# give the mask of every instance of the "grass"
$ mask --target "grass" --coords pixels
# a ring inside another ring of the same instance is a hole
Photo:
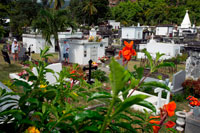
[[[22,67],[20,64],[20,62],[13,62],[11,59],[11,65],[10,65],[4,61],[3,57],[2,57],[0,53],[0,82],[6,82],[11,79],[9,79],[9,74],[12,73],[14,73],[22,71],[23,68]],[[58,53],[53,53],[53,56],[49,58],[49,62],[56,62],[58,59]],[[39,54],[32,54],[32,57],[34,60],[38,60],[39,58]],[[3,46],[1,43],[0,46],[0,50],[1,50]]]

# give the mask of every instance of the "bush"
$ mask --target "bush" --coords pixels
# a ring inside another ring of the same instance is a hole
[[[182,85],[184,89],[184,93],[188,95],[187,96],[191,95],[195,96],[194,95],[197,97],[200,97],[200,77],[198,80],[188,79],[184,81]]]
[[[108,77],[106,76],[106,72],[103,71],[99,69],[95,71],[92,71],[91,76],[93,78],[98,80],[102,82],[107,82],[108,81]]]

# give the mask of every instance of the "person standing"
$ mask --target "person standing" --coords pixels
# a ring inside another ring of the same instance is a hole
[[[18,54],[20,50],[19,44],[18,44],[16,39],[14,39],[14,40],[11,47],[11,51],[13,56],[13,60],[16,61],[17,60],[18,62],[19,59]]]
[[[65,58],[65,62],[69,64],[69,48],[70,48],[69,44],[67,40],[65,40],[64,43],[64,48],[63,57]]]

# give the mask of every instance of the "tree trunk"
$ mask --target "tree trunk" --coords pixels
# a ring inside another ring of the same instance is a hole
[[[60,64],[62,62],[61,55],[62,57],[61,53],[61,49],[59,43],[59,39],[55,39],[56,44],[58,48],[59,60]]]

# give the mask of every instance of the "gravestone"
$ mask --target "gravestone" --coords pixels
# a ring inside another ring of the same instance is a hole
[[[11,64],[10,59],[8,53],[2,50],[1,51],[5,62],[8,62],[6,63]]]
[[[20,60],[24,60],[23,59],[25,56],[26,48],[22,48],[24,47],[20,48],[20,50],[19,55],[18,55]]]
[[[49,72],[46,73],[45,78],[49,83],[50,84],[55,84],[56,82],[56,76],[58,79],[59,75],[58,76],[57,71],[59,73],[62,69],[62,64],[60,63],[54,63],[56,64],[51,64],[46,67],[47,68],[53,70],[55,73],[54,74]],[[32,70],[32,71],[34,74],[34,75],[38,76],[38,73],[36,68],[34,67]]]
[[[173,84],[171,92],[174,94],[181,93],[179,92],[183,91],[182,83],[185,81],[186,73],[184,70],[182,70],[173,75]]]
[[[185,133],[199,133],[200,129],[200,117],[196,117],[191,113],[187,113],[186,118],[186,120]]]
[[[83,71],[89,70],[89,74],[87,83],[92,84],[94,82],[92,81],[91,80],[91,70],[94,70],[92,69],[96,70],[97,68],[97,66],[92,66],[92,62],[94,61],[90,60],[89,61],[89,67],[87,68],[88,67],[83,67]]]

